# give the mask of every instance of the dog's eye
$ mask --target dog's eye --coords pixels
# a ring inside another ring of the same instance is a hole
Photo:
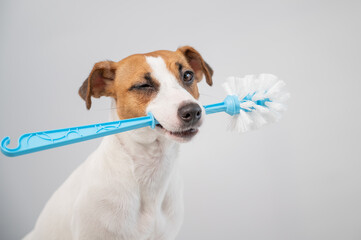
[[[185,71],[183,75],[183,81],[186,83],[191,83],[193,81],[193,77],[194,75],[192,71]]]
[[[140,90],[153,90],[154,88],[153,86],[147,83],[143,83],[145,84],[138,84],[134,85],[129,89],[131,90],[135,90],[133,89]]]
[[[153,86],[149,84],[140,84],[142,85],[138,85],[137,88],[153,88]]]

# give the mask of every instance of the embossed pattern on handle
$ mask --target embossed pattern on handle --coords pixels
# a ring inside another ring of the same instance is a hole
[[[105,136],[122,132],[144,127],[149,126],[153,128],[157,122],[151,113],[147,113],[149,115],[142,117],[122,120],[118,121],[96,124],[62,129],[39,132],[23,134],[19,139],[17,148],[11,149],[6,146],[10,143],[10,137],[5,137],[1,142],[1,150],[4,155],[12,157],[57,147],[88,140]]]

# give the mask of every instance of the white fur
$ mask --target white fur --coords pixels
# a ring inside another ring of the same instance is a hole
[[[33,231],[26,236],[25,240],[89,240],[96,239],[119,240],[151,240],[174,239],[181,226],[183,215],[183,207],[182,184],[179,165],[177,158],[179,143],[169,140],[163,133],[148,128],[144,128],[105,137],[97,150],[79,167],[72,174],[53,195],[46,205],[39,218]],[[176,78],[168,71],[162,58],[147,58],[147,62],[153,70],[152,74],[160,83],[160,90],[156,98],[149,103],[147,110],[152,112],[162,125],[169,130],[178,129],[177,110],[182,103],[196,100],[178,84]],[[118,120],[117,113],[113,110],[111,120]],[[115,101],[113,101],[113,109],[115,109]]]

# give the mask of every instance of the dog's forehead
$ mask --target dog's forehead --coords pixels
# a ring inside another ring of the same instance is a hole
[[[176,87],[179,85],[179,77],[180,71],[179,67],[182,66],[188,67],[188,64],[183,55],[176,52],[161,50],[145,55],[145,59],[151,70],[151,75],[158,81],[159,81],[161,85],[166,85]]]
[[[128,81],[135,77],[139,75],[143,75],[148,72],[155,78],[164,78],[165,73],[169,73],[173,75],[177,78],[179,74],[179,64],[186,68],[190,67],[183,54],[177,51],[160,50],[152,52],[143,54],[135,54],[121,60],[118,64],[118,70]]]
[[[167,67],[166,63],[163,59],[163,58],[159,56],[157,57],[150,56],[146,56],[146,61],[148,65],[149,65],[151,69],[151,73],[152,77],[156,79],[163,87],[168,86],[178,87],[177,86],[177,79],[175,75],[176,73]]]

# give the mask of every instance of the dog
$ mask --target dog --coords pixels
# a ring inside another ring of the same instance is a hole
[[[206,113],[199,101],[198,84],[204,77],[208,85],[212,85],[213,70],[203,59],[199,52],[190,46],[183,46],[174,51],[161,50],[145,54],[132,55],[118,62],[104,61],[95,64],[89,76],[79,89],[79,95],[85,100],[87,109],[91,109],[92,99],[107,96],[112,99],[111,121],[144,116],[150,111],[159,122],[153,130],[149,127],[104,137],[100,145],[70,176],[52,196],[41,213],[34,228],[24,239],[29,240],[91,240],[95,239],[118,240],[162,240],[175,239],[183,220],[183,212],[182,179],[177,158],[180,143],[189,141],[197,134]]]

